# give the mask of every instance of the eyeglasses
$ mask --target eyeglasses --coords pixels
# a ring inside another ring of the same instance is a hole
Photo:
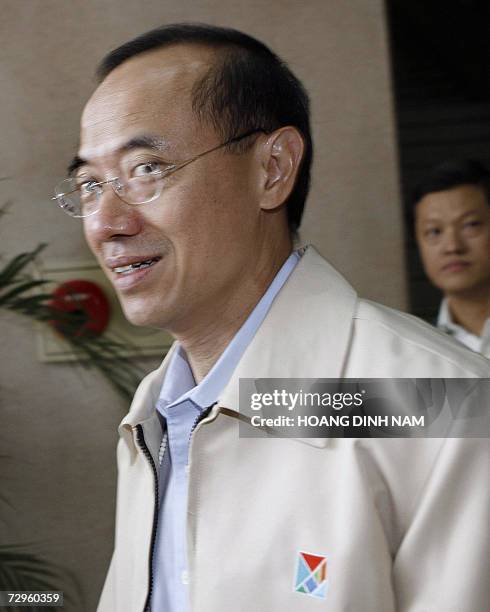
[[[164,182],[167,177],[202,157],[226,146],[240,141],[254,134],[266,131],[260,127],[246,132],[184,161],[169,165],[162,169],[159,162],[154,160],[139,161],[126,180],[116,177],[103,181],[96,181],[80,177],[70,177],[60,182],[55,188],[55,196],[51,199],[57,202],[61,209],[73,218],[84,218],[99,212],[104,186],[110,185],[118,197],[128,205],[139,205],[149,203],[159,198],[164,188]]]

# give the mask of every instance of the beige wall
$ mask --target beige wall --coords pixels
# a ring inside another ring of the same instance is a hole
[[[363,295],[402,308],[405,304],[405,284],[386,37],[381,0],[309,0],[304,3],[288,0],[256,0],[237,4],[220,1],[38,0],[1,0],[1,121],[0,174],[12,179],[0,184],[0,200],[15,200],[9,215],[0,221],[1,253],[9,256],[43,241],[50,243],[47,259],[78,260],[87,256],[78,223],[62,214],[49,201],[53,185],[76,149],[79,114],[93,87],[93,68],[107,50],[148,28],[176,20],[204,21],[241,28],[266,42],[288,61],[311,93],[316,154],[312,189],[302,233],[303,241],[313,241],[357,287]],[[1,490],[9,495],[16,508],[0,512],[9,525],[0,523],[0,541],[38,542],[38,549],[76,573],[81,581],[88,603],[67,609],[92,611],[110,553],[113,507],[115,426],[126,408],[96,374],[63,365],[43,365],[36,362],[31,324],[0,312],[1,355],[0,406],[3,427],[0,433],[0,453],[11,457],[0,461]]]

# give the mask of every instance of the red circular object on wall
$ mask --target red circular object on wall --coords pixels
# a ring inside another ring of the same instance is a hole
[[[110,315],[110,305],[108,300],[102,289],[94,282],[86,280],[80,280],[76,279],[62,283],[53,291],[53,299],[50,303],[51,307],[62,312],[71,313],[82,311],[86,319],[75,333],[79,336],[86,335],[99,335],[103,333],[109,323]],[[61,331],[62,325],[52,321],[54,327]]]

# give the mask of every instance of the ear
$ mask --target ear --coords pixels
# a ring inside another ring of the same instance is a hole
[[[287,199],[293,189],[303,156],[305,147],[303,138],[299,130],[291,126],[287,126],[279,129],[269,135],[263,145],[263,151],[262,164],[264,172],[264,179],[261,203],[262,210],[273,210],[281,206]]]

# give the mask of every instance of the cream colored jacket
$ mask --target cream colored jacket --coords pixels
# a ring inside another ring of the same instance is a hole
[[[187,526],[190,606],[192,612],[484,612],[489,609],[488,586],[488,441],[472,439],[322,439],[238,438],[238,381],[240,377],[324,378],[355,377],[490,377],[489,363],[413,317],[370,302],[359,300],[351,286],[313,249],[309,248],[276,298],[266,318],[248,348],[220,401],[194,431],[190,448]],[[155,524],[155,469],[162,434],[155,408],[170,353],[159,369],[147,376],[137,391],[130,411],[120,426],[115,551],[97,612],[143,612],[150,587],[150,557]],[[327,557],[328,590],[325,599],[318,599],[292,590],[299,550]]]

